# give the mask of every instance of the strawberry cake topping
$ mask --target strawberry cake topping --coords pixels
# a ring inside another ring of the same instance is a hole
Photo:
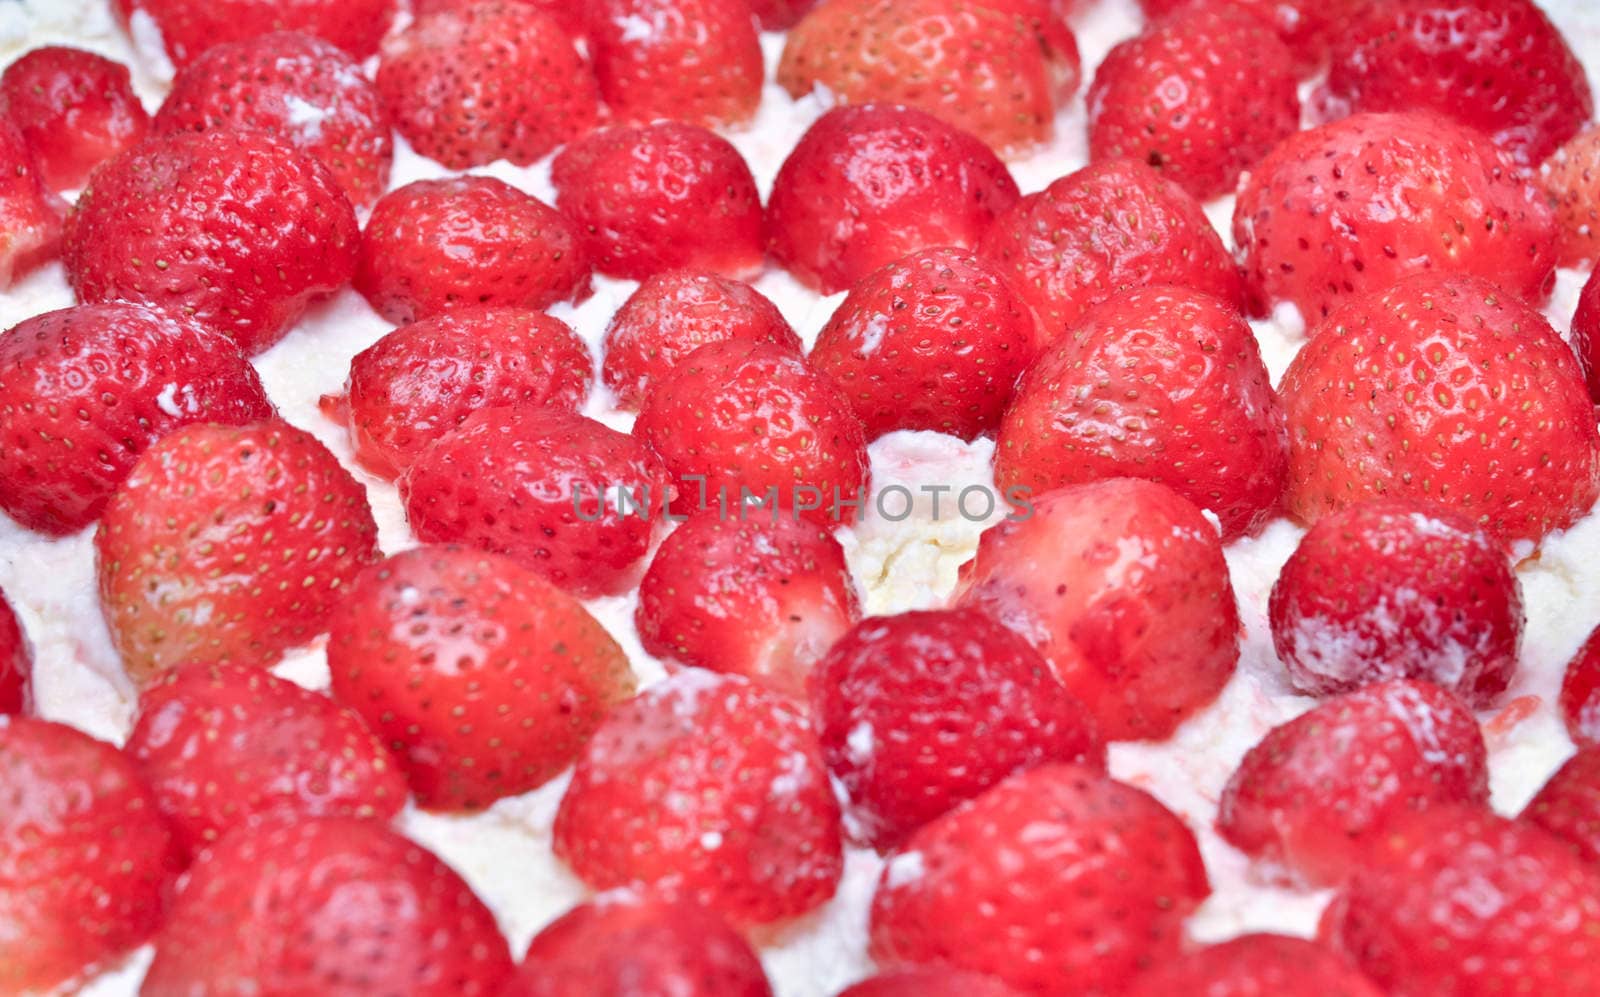
[[[8,119],[19,130],[45,184],[54,191],[80,189],[95,166],[145,138],[151,119],[134,92],[128,67],[95,53],[64,46],[48,46],[32,50],[9,65],[0,76],[0,101],[4,102]],[[20,162],[20,158],[8,155],[7,162]]]

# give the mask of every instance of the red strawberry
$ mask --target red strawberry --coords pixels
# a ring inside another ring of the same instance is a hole
[[[827,294],[847,289],[875,270],[917,250],[940,245],[973,249],[997,217],[1018,200],[1018,186],[1000,159],[978,139],[919,110],[886,105],[831,109],[813,124],[789,154],[776,177],[768,205],[768,248],[776,261],[807,286]]]
[[[861,616],[858,600],[840,543],[821,527],[783,515],[767,516],[707,509],[690,517],[663,541],[640,585],[635,621],[642,645],[648,653],[675,664],[743,675],[799,699],[805,699],[807,677],[823,654]]]
[[[1325,320],[1290,366],[1281,384],[1291,435],[1289,509],[1307,523],[1359,501],[1384,495],[1407,502],[1434,502],[1458,511],[1504,541],[1538,540],[1587,513],[1600,491],[1600,440],[1580,369],[1571,352],[1538,312],[1480,278],[1420,274],[1382,292],[1352,299]]]
[[[1225,540],[1256,532],[1277,512],[1287,475],[1288,441],[1283,409],[1273,389],[1251,328],[1231,306],[1205,293],[1177,287],[1159,286],[1132,290],[1095,306],[1050,344],[1023,378],[999,428],[995,463],[997,481],[1003,489],[1026,488],[1036,493],[1056,487],[1117,476],[1134,476],[1160,481],[1219,517]]]
[[[750,5],[764,31],[782,31],[793,27],[819,0],[750,0]]]
[[[1600,266],[1596,266],[1582,289],[1571,325],[1571,343],[1585,377],[1591,399],[1600,399],[1600,275]]]
[[[1554,25],[1532,0],[1390,0],[1360,8],[1333,39],[1330,71],[1312,101],[1323,121],[1358,111],[1433,111],[1485,133],[1522,164],[1537,165],[1588,122],[1595,107],[1584,68]]]
[[[1502,545],[1460,513],[1427,504],[1379,500],[1348,506],[1317,521],[1285,564],[1272,591],[1270,611],[1274,647],[1295,689],[1313,696],[1345,692],[1376,681],[1400,678],[1429,680],[1451,690],[1472,706],[1486,709],[1506,689],[1516,669],[1524,619],[1520,585]]]
[[[1558,227],[1557,266],[1582,267],[1600,264],[1600,126],[1593,126],[1582,131],[1555,152],[1543,165],[1543,183],[1549,194]]]
[[[764,69],[762,54],[749,0],[587,0],[587,34],[596,76],[606,104],[619,118],[646,122],[663,117],[703,125],[739,123],[752,117],[760,101]]]
[[[670,377],[657,383],[645,399],[633,432],[660,455],[679,486],[674,506],[681,511],[705,508],[738,510],[749,496],[826,526],[854,520],[854,509],[841,503],[857,499],[866,482],[868,464],[862,426],[834,381],[785,347],[773,343],[732,340],[705,345],[684,359]]]
[[[169,57],[177,66],[184,66],[214,45],[246,39],[279,30],[303,32],[325,38],[360,60],[375,53],[393,18],[396,0],[255,0],[112,0],[115,13],[126,24],[142,15],[154,22]]]
[[[541,577],[499,556],[455,548],[421,547],[395,556],[365,571],[332,614],[328,652],[333,694],[359,712],[396,754],[420,805],[432,809],[481,809],[500,797],[520,794],[543,784],[568,765],[611,706],[633,693],[633,679],[624,653],[582,606]]]
[[[957,249],[935,248],[916,252],[872,272],[855,285],[820,333],[811,354],[811,362],[840,383],[871,439],[894,430],[934,430],[969,439],[994,432],[1019,376],[1035,356],[1037,328],[1029,306],[988,263]]]
[[[56,258],[61,250],[65,203],[47,188],[20,132],[4,115],[0,115],[0,161],[9,165],[0,172],[0,292],[5,290],[43,264]]]
[[[758,956],[747,941],[712,912],[692,903],[607,895],[573,909],[540,932],[532,941],[516,978],[504,992],[504,997],[634,997],[641,994],[680,995],[684,997],[771,997],[772,992]]]
[[[179,312],[232,336],[248,354],[258,352],[279,341],[313,301],[345,286],[354,270],[360,234],[351,204],[333,176],[321,163],[266,135],[226,131],[156,137],[114,158],[96,170],[67,221],[63,254],[69,277],[80,301],[133,300]]]
[[[449,179],[415,181],[386,194],[374,208],[362,238],[353,284],[378,313],[394,323],[405,324],[457,308],[481,305],[543,309],[559,301],[586,298],[590,292],[590,267],[576,226],[553,208],[495,178],[465,176]]]
[[[1600,862],[1600,748],[1585,746],[1567,760],[1549,779],[1523,810],[1520,819],[1541,828],[1567,843],[1578,855],[1592,865]]]
[[[199,857],[184,881],[140,992],[148,997],[176,997],[183,994],[315,994],[327,997],[392,994],[432,997],[498,994],[515,971],[510,954],[490,911],[455,872],[429,851],[375,822],[331,816],[276,821],[228,835]]]
[[[1219,5],[1182,9],[1148,26],[1143,33],[1114,47],[1100,65],[1087,95],[1090,153],[1093,160],[1123,157],[1144,161],[1196,197],[1206,199],[1233,192],[1239,175],[1299,127],[1300,109],[1293,56],[1269,28],[1247,14]]]
[[[1071,765],[1046,765],[1016,774],[988,792],[924,826],[886,866],[871,908],[871,953],[880,965],[934,963],[992,975],[1023,991],[1033,993],[1120,993],[1140,967],[1176,956],[1182,941],[1184,919],[1211,892],[1193,834],[1153,797],[1093,770]]]
[[[94,166],[142,140],[149,125],[149,116],[132,89],[128,67],[94,53],[61,45],[36,48],[11,63],[0,77],[0,98],[6,114],[21,134],[36,163],[44,184],[54,191],[80,188]]]
[[[585,344],[567,324],[535,310],[486,307],[455,310],[394,330],[353,358],[344,396],[322,398],[323,412],[348,424],[357,457],[371,472],[394,478],[442,434],[459,426],[474,411],[484,407],[513,404],[544,405],[575,411],[584,403],[592,377],[592,362]]]
[[[567,146],[553,161],[551,178],[557,194],[556,206],[575,221],[596,269],[607,275],[638,280],[664,270],[691,268],[743,278],[760,273],[763,253],[761,200],[751,171],[732,143],[707,129],[675,122],[661,122],[644,126],[607,128]]]
[[[56,535],[77,531],[97,519],[107,500],[145,449],[178,427],[197,422],[241,424],[271,417],[275,413],[256,374],[235,343],[225,335],[191,321],[136,304],[116,302],[75,306],[29,318],[0,339],[0,508],[28,528]]]
[[[1334,885],[1362,864],[1364,854],[1401,815],[1447,804],[1488,805],[1487,752],[1475,718],[1465,705],[1445,689],[1425,682],[1395,680],[1374,684],[1333,699],[1270,731],[1245,757],[1229,781],[1219,805],[1217,828],[1224,838],[1249,855],[1268,859],[1298,879],[1314,885]]]
[[[228,130],[259,131],[276,137],[326,164],[354,205],[369,206],[387,189],[393,153],[391,117],[380,96],[354,59],[336,46],[315,36],[290,32],[276,32],[211,48],[180,72],[153,123],[158,134]]]
[[[1390,997],[1481,996],[1516,993],[1572,997],[1600,992],[1600,876],[1544,831],[1482,811],[1447,808],[1417,815],[1375,840],[1327,918],[1334,942]]]
[[[251,666],[194,664],[173,669],[141,692],[138,714],[126,748],[184,848],[192,855],[235,828],[253,826],[274,815],[288,817],[331,816],[388,819],[398,812],[406,800],[406,786],[393,758],[356,714],[325,697]]]
[[[1264,315],[1280,300],[1294,304],[1309,325],[1314,325],[1345,301],[1384,288],[1421,270],[1482,276],[1533,302],[1548,293],[1554,262],[1555,225],[1542,195],[1484,135],[1430,113],[1362,114],[1289,137],[1257,164],[1241,187],[1233,218],[1234,239],[1244,264],[1253,312]]]
[[[1383,997],[1382,991],[1346,961],[1323,946],[1301,938],[1272,934],[1249,934],[1189,952],[1137,976],[1126,997],[1173,997],[1177,995],[1203,995],[1207,997]]]
[[[0,991],[13,994],[54,991],[59,984],[82,980],[114,963],[125,953],[144,943],[163,921],[167,888],[178,867],[171,835],[129,760],[114,748],[61,724],[17,717],[0,717],[0,784],[5,785],[5,806],[0,808],[0,950]]]
[[[771,342],[796,354],[802,352],[802,342],[773,303],[747,284],[710,274],[682,271],[650,275],[615,313],[605,333],[603,376],[622,408],[637,409],[650,386],[674,370],[694,350],[709,343],[726,341]]]
[[[376,82],[402,136],[419,153],[451,169],[463,169],[505,159],[519,165],[530,165],[566,142],[592,129],[599,117],[598,89],[592,72],[558,22],[533,7],[508,0],[489,0],[426,14],[386,42]]]
[[[895,969],[875,976],[854,985],[841,992],[837,997],[1020,997],[1020,993],[993,977],[941,967]]]
[[[421,541],[459,543],[512,556],[569,592],[584,598],[617,593],[630,587],[650,546],[659,513],[669,497],[666,470],[639,439],[558,407],[498,406],[476,410],[417,456],[398,483],[410,526]]]
[[[982,241],[979,254],[992,262],[1028,300],[1039,317],[1045,339],[1052,339],[1075,327],[1087,309],[1123,291],[1155,284],[1170,284],[1207,292],[1232,305],[1242,300],[1238,271],[1198,202],[1145,165],[1125,158],[1101,161],[1058,180],[1039,193],[1029,194],[998,219]]]
[[[1033,643],[1049,661],[1067,689],[1088,706],[1107,740],[1164,739],[1189,715],[1212,701],[1231,677],[1238,658],[1239,616],[1217,532],[1192,504],[1164,485],[1136,479],[1110,479],[1023,498],[1018,512],[983,534],[959,604],[980,608]]]
[[[1565,673],[1559,701],[1566,728],[1573,740],[1581,747],[1600,746],[1600,628],[1595,628],[1568,665]]]
[[[18,714],[31,711],[31,689],[32,655],[30,645],[15,616],[14,612],[3,591],[0,591],[0,715]]]
[[[1138,0],[1149,18],[1160,18],[1180,8],[1204,5],[1237,9],[1252,16],[1275,31],[1294,56],[1302,76],[1309,75],[1327,62],[1329,46],[1355,13],[1370,0]]]
[[[514,0],[542,12],[553,18],[573,39],[584,38],[586,16],[585,5],[568,0]],[[412,6],[415,16],[420,17],[446,10],[461,10],[483,2],[483,0],[413,0]]]
[[[584,749],[554,824],[554,852],[594,889],[640,884],[659,894],[694,899],[738,924],[763,924],[806,913],[830,898],[842,872],[839,813],[811,726],[799,706],[740,677],[691,669],[679,672],[614,710]]]
[[[1070,762],[1104,770],[1106,752],[1087,709],[1061,686],[1046,662],[1025,640],[980,612],[967,609],[907,613],[864,620],[832,646],[812,676],[812,700],[826,763],[845,789],[860,838],[882,851],[895,847],[917,829],[1019,770],[1048,762]]]
[[[146,450],[108,502],[95,537],[101,608],[125,667],[136,680],[146,680],[181,663],[197,660],[265,666],[322,633],[333,600],[376,554],[376,530],[364,490],[323,446],[307,433],[275,420],[236,427],[204,423],[179,429]]]

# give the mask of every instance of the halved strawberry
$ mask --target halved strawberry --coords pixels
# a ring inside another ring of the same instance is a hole
[[[1543,185],[1549,194],[1558,228],[1558,267],[1582,267],[1600,264],[1600,124],[1586,128],[1554,152],[1542,166]]]
[[[374,55],[395,14],[396,0],[294,0],[287,4],[280,0],[112,0],[114,12],[125,25],[140,15],[152,20],[171,62],[183,67],[213,45],[246,39],[279,30],[298,31],[328,39],[359,60]]]
[[[0,715],[20,714],[31,710],[31,688],[32,656],[31,647],[4,592],[0,590]]]
[[[663,117],[700,125],[735,124],[751,118],[759,104],[764,70],[762,54],[749,0],[587,0],[587,39],[602,95],[608,107],[618,118],[646,122]]]
[[[48,189],[21,133],[4,115],[0,115],[0,162],[7,164],[0,172],[0,292],[61,253],[65,203]]]
[[[1568,665],[1565,672],[1559,700],[1564,722],[1570,736],[1581,747],[1600,746],[1600,626],[1591,632]]]
[[[1584,746],[1558,769],[1524,808],[1519,819],[1539,827],[1560,839],[1592,866],[1600,862],[1600,748]]]
[[[1319,943],[1292,936],[1262,933],[1243,935],[1189,952],[1140,974],[1126,992],[1129,997],[1175,997],[1179,995],[1218,997],[1383,997],[1383,992],[1345,959]]]
[[[33,49],[9,65],[0,77],[0,101],[4,102],[5,114],[20,132],[47,187],[56,191],[81,188],[94,166],[142,140],[149,125],[149,116],[132,89],[129,68],[95,53],[64,46],[47,46]]]

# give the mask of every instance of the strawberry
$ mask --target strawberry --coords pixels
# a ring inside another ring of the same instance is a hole
[[[1558,267],[1582,267],[1600,264],[1600,124],[1585,129],[1552,154],[1542,167],[1542,176],[1558,226]]]
[[[1345,301],[1381,289],[1421,270],[1482,276],[1533,302],[1547,294],[1553,271],[1555,228],[1551,213],[1532,183],[1482,134],[1430,113],[1361,114],[1289,137],[1258,163],[1241,186],[1233,217],[1234,238],[1244,264],[1252,312],[1265,315],[1280,300],[1294,304],[1309,325],[1315,325]]]
[[[1429,680],[1451,690],[1474,708],[1488,708],[1507,687],[1516,670],[1524,620],[1520,583],[1502,545],[1468,518],[1452,510],[1413,502],[1377,500],[1348,506],[1317,521],[1284,566],[1271,592],[1270,613],[1273,644],[1295,690],[1317,696],[1345,692],[1373,682],[1400,678]]]
[[[1571,343],[1585,377],[1591,399],[1600,399],[1600,275],[1600,266],[1596,267],[1585,283],[1580,293],[1576,310],[1571,325]]]
[[[1334,885],[1362,864],[1364,855],[1399,816],[1446,804],[1488,805],[1487,752],[1474,715],[1455,695],[1431,683],[1400,679],[1377,683],[1332,699],[1272,730],[1246,754],[1224,790],[1215,825],[1224,838],[1247,854],[1271,860],[1297,879],[1313,885]]]
[[[1600,628],[1595,628],[1567,666],[1559,698],[1560,708],[1568,733],[1580,747],[1600,746]]]
[[[542,12],[551,17],[575,40],[585,37],[586,5],[568,0],[515,0]],[[412,7],[415,16],[420,17],[446,10],[461,10],[483,2],[483,0],[413,0]]]
[[[919,110],[886,104],[831,109],[810,127],[784,161],[775,180],[767,208],[768,249],[774,259],[804,285],[827,295],[849,288],[870,273],[914,251],[938,245],[973,249],[997,217],[1019,199],[1017,184],[999,158],[978,139]]]
[[[319,162],[267,135],[225,131],[155,137],[97,168],[67,221],[63,249],[68,275],[80,301],[133,300],[181,313],[232,336],[248,354],[259,352],[281,339],[312,302],[345,286],[354,270],[360,235],[353,209],[332,173]]]
[[[688,267],[741,278],[760,274],[763,256],[763,217],[760,196],[751,172],[736,148],[724,138],[704,128],[672,121],[639,126],[607,128],[578,140],[561,151],[553,161],[551,177],[556,191],[556,206],[576,222],[586,250],[598,271],[611,276],[639,280],[661,271]]]
[[[31,647],[4,592],[0,590],[0,716],[31,712],[31,688],[32,656]]]
[[[1292,362],[1281,384],[1291,435],[1289,509],[1307,524],[1356,502],[1382,495],[1409,502],[1434,502],[1459,512],[1504,541],[1538,540],[1587,513],[1600,491],[1600,439],[1581,373],[1571,351],[1538,312],[1480,278],[1421,273],[1382,292],[1354,298],[1327,318]]]
[[[129,68],[95,53],[63,46],[44,46],[28,52],[9,65],[0,77],[0,106],[23,137],[45,185],[53,190],[79,189],[97,164],[140,142],[149,127],[149,116],[132,89]]]
[[[990,264],[958,249],[934,248],[915,252],[872,272],[855,285],[818,336],[810,357],[813,364],[834,378],[844,390],[870,439],[897,430],[934,430],[969,439],[994,432],[1018,378],[1034,356],[1037,328],[1030,308]]]
[[[353,58],[331,43],[311,35],[289,32],[273,32],[257,37],[212,47],[178,73],[153,123],[157,134],[227,130],[259,131],[276,137],[327,165],[353,205],[368,207],[387,189],[393,153],[390,115],[377,91]]]
[[[1565,842],[1582,858],[1592,865],[1600,861],[1600,749],[1586,745],[1567,760],[1549,779],[1522,811],[1519,820],[1539,827]]]
[[[0,161],[9,165],[0,174],[0,292],[9,289],[14,283],[60,254],[66,204],[47,188],[21,133],[4,115],[0,115]]]
[[[414,182],[387,193],[374,207],[361,241],[353,285],[384,318],[405,325],[455,308],[490,305],[541,310],[559,301],[584,299],[590,292],[590,268],[577,228],[556,210],[500,180],[480,175]]]
[[[708,508],[691,516],[662,542],[641,582],[634,620],[643,647],[649,654],[674,664],[743,675],[799,699],[805,699],[807,678],[818,659],[861,615],[857,596],[840,543],[821,527],[786,516],[739,515]]]
[[[398,483],[411,529],[421,541],[458,543],[511,556],[581,598],[617,594],[631,586],[654,535],[657,515],[668,499],[667,471],[639,439],[560,407],[491,406],[476,410],[416,457]]]
[[[659,381],[645,398],[633,433],[660,455],[679,487],[673,507],[684,512],[698,508],[739,509],[751,497],[824,526],[853,521],[856,509],[844,503],[858,499],[867,479],[868,464],[863,430],[847,399],[831,378],[785,347],[773,343],[732,340],[705,345],[686,357],[667,379]]]
[[[1171,997],[1182,994],[1209,997],[1383,997],[1382,991],[1346,961],[1322,945],[1297,937],[1265,933],[1244,935],[1186,953],[1137,976],[1126,997]]]
[[[1014,0],[830,0],[811,12],[789,33],[775,78],[796,99],[820,87],[844,104],[879,103],[917,107],[975,135],[1001,154],[1022,152],[1050,140],[1061,76],[1077,80],[1077,51],[1053,51],[1044,44],[1035,25],[1017,13],[1034,5]],[[1072,37],[1064,23],[1053,26],[1056,33]],[[1064,71],[1051,63],[1057,59],[1069,62]]]
[[[941,967],[895,969],[879,974],[841,991],[838,997],[1020,997],[1019,992],[992,977]]]
[[[1133,476],[1160,481],[1219,517],[1225,540],[1256,532],[1277,512],[1287,477],[1288,443],[1283,407],[1274,392],[1251,328],[1230,305],[1205,293],[1180,287],[1158,286],[1130,290],[1089,309],[1078,322],[1055,338],[1024,376],[998,430],[995,468],[1001,489],[1026,488],[1034,492],[1108,477]]]
[[[838,811],[812,728],[799,706],[742,678],[688,668],[614,709],[583,751],[554,823],[554,852],[595,890],[639,884],[662,896],[689,898],[741,925],[769,923],[810,911],[831,898],[843,867]]]
[[[199,857],[185,879],[140,992],[148,997],[174,997],[181,994],[315,994],[327,997],[391,994],[437,997],[498,994],[515,969],[492,913],[453,870],[429,851],[375,822],[335,817],[308,817],[293,821],[282,819],[230,834]]]
[[[637,409],[652,384],[670,374],[694,350],[709,343],[726,341],[771,342],[796,354],[802,353],[802,343],[776,306],[750,285],[711,274],[682,271],[653,274],[616,310],[605,332],[603,377],[622,408]]]
[[[360,713],[397,756],[420,806],[432,809],[475,810],[542,785],[568,765],[611,706],[633,693],[633,680],[625,653],[581,605],[539,576],[498,555],[445,547],[420,547],[394,556],[364,572],[331,615],[328,655],[334,695]]]
[[[1054,763],[1018,773],[982,795],[922,827],[886,865],[871,907],[871,954],[880,965],[933,963],[990,975],[1029,993],[1119,993],[1140,967],[1176,956],[1182,941],[1184,919],[1211,892],[1193,833],[1153,797],[1088,768]]]
[[[1149,18],[1156,19],[1183,8],[1203,5],[1236,9],[1253,17],[1273,30],[1293,54],[1301,76],[1308,76],[1327,63],[1329,50],[1335,39],[1356,12],[1370,0],[1138,0]]]
[[[1091,160],[1125,157],[1144,161],[1200,200],[1232,193],[1240,174],[1300,126],[1300,106],[1293,56],[1269,28],[1248,15],[1224,5],[1182,9],[1148,26],[1144,32],[1115,46],[1098,67],[1087,97]]]
[[[357,459],[375,474],[394,478],[442,434],[459,426],[473,411],[484,407],[515,404],[545,405],[576,412],[588,393],[593,365],[584,341],[564,322],[534,310],[470,306],[393,330],[353,358],[344,396],[323,396],[323,412],[348,425]]]
[[[1063,688],[1039,653],[1019,636],[977,610],[957,609],[915,612],[867,619],[837,641],[821,660],[812,679],[812,699],[825,761],[848,795],[850,813],[862,839],[880,851],[890,850],[923,825],[1022,769],[1049,762],[1071,762],[1104,770],[1105,748],[1085,707]]]
[[[750,0],[750,5],[762,28],[768,31],[784,31],[794,26],[811,8],[817,4],[818,0]]]
[[[396,0],[254,0],[112,0],[113,10],[125,26],[143,17],[152,22],[171,61],[181,68],[216,44],[238,41],[280,30],[303,32],[329,40],[359,60],[374,55],[394,16]]]
[[[1333,942],[1390,997],[1435,997],[1446,994],[1470,997],[1516,993],[1577,997],[1600,991],[1600,874],[1570,853],[1562,843],[1539,829],[1479,810],[1446,808],[1415,815],[1374,841],[1326,919]]]
[[[356,714],[325,697],[251,666],[192,664],[166,673],[140,693],[138,714],[125,748],[186,852],[193,855],[234,828],[254,826],[271,817],[345,816],[386,820],[396,814],[406,801],[406,786],[393,758]]]
[[[167,889],[178,868],[171,835],[130,761],[113,747],[61,724],[18,717],[0,717],[0,781],[5,787],[6,804],[0,811],[0,938],[0,991],[10,994],[52,991],[60,984],[83,980],[145,942],[163,921]]]
[[[75,532],[97,519],[112,493],[147,447],[179,427],[199,421],[238,425],[272,417],[274,410],[254,369],[228,336],[191,321],[137,304],[115,302],[82,305],[34,316],[0,337],[0,491],[0,508],[26,527],[55,536]]]
[[[568,912],[536,935],[514,980],[504,992],[504,997],[631,997],[643,994],[678,995],[685,997],[771,997],[772,992],[758,956],[747,941],[712,912],[694,904],[607,894]]]
[[[1155,284],[1169,284],[1211,293],[1232,306],[1242,301],[1238,271],[1197,200],[1144,164],[1123,158],[1099,161],[1053,182],[1044,191],[1024,196],[990,228],[979,247],[979,254],[994,263],[1032,305],[1048,341],[1075,327],[1087,309],[1123,291]]]
[[[982,535],[975,561],[967,568],[959,604],[981,609],[1029,640],[1044,654],[1068,691],[1086,703],[1107,740],[1164,739],[1189,715],[1212,701],[1231,677],[1239,655],[1240,618],[1216,531],[1195,506],[1164,485],[1137,479],[1111,479],[1021,498],[1020,510]]]
[[[1537,165],[1587,124],[1595,108],[1585,70],[1558,30],[1533,0],[1391,0],[1359,9],[1334,38],[1329,73],[1313,97],[1312,107],[1326,121],[1354,112],[1433,111],[1483,132],[1524,165]]]
[[[455,171],[506,159],[520,166],[534,163],[564,143],[594,128],[599,116],[599,94],[594,75],[558,22],[534,7],[509,0],[488,0],[422,15],[405,30],[386,41],[375,83],[393,115],[398,131],[417,152]]]
[[[188,660],[270,666],[289,649],[307,643],[323,631],[332,603],[364,565],[376,558],[376,530],[363,487],[309,434],[274,419],[237,427],[202,423],[177,430],[144,451],[109,501],[94,537],[101,609],[126,670],[141,682]]]
[[[762,52],[749,0],[586,0],[588,41],[601,94],[611,111],[621,119],[644,122],[664,118],[707,126],[735,124],[752,118],[760,101],[764,70]]]

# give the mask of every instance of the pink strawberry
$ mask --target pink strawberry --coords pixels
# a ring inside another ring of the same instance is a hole
[[[31,688],[32,656],[31,647],[4,592],[0,590],[0,716],[23,713],[31,710]]]
[[[1567,760],[1549,779],[1522,811],[1519,819],[1539,827],[1565,842],[1581,857],[1592,865],[1600,862],[1600,748],[1585,746]]]
[[[52,190],[79,189],[95,166],[143,139],[149,124],[148,114],[131,88],[129,68],[95,53],[63,46],[46,46],[30,51],[10,64],[0,76],[0,97],[6,115],[20,132],[37,165],[42,181]]]
[[[700,125],[734,124],[750,119],[759,103],[764,70],[762,54],[749,0],[587,0],[587,37],[600,90],[608,107],[621,119],[644,122],[665,117]]]
[[[1557,265],[1564,267],[1582,267],[1600,264],[1600,124],[1586,128],[1554,152],[1542,167],[1543,184],[1549,195],[1558,228]]]
[[[1344,959],[1320,944],[1297,937],[1271,934],[1250,934],[1188,952],[1136,976],[1127,997],[1173,997],[1180,994],[1210,997],[1383,997],[1383,992]]]
[[[316,35],[332,42],[359,60],[374,55],[393,18],[396,0],[245,0],[112,0],[114,12],[124,24],[141,14],[153,21],[171,61],[182,68],[213,45],[247,39],[274,31],[287,30]]]
[[[8,289],[16,282],[60,254],[66,205],[47,188],[21,133],[5,116],[0,115],[0,161],[8,165],[0,174],[0,292]]]

